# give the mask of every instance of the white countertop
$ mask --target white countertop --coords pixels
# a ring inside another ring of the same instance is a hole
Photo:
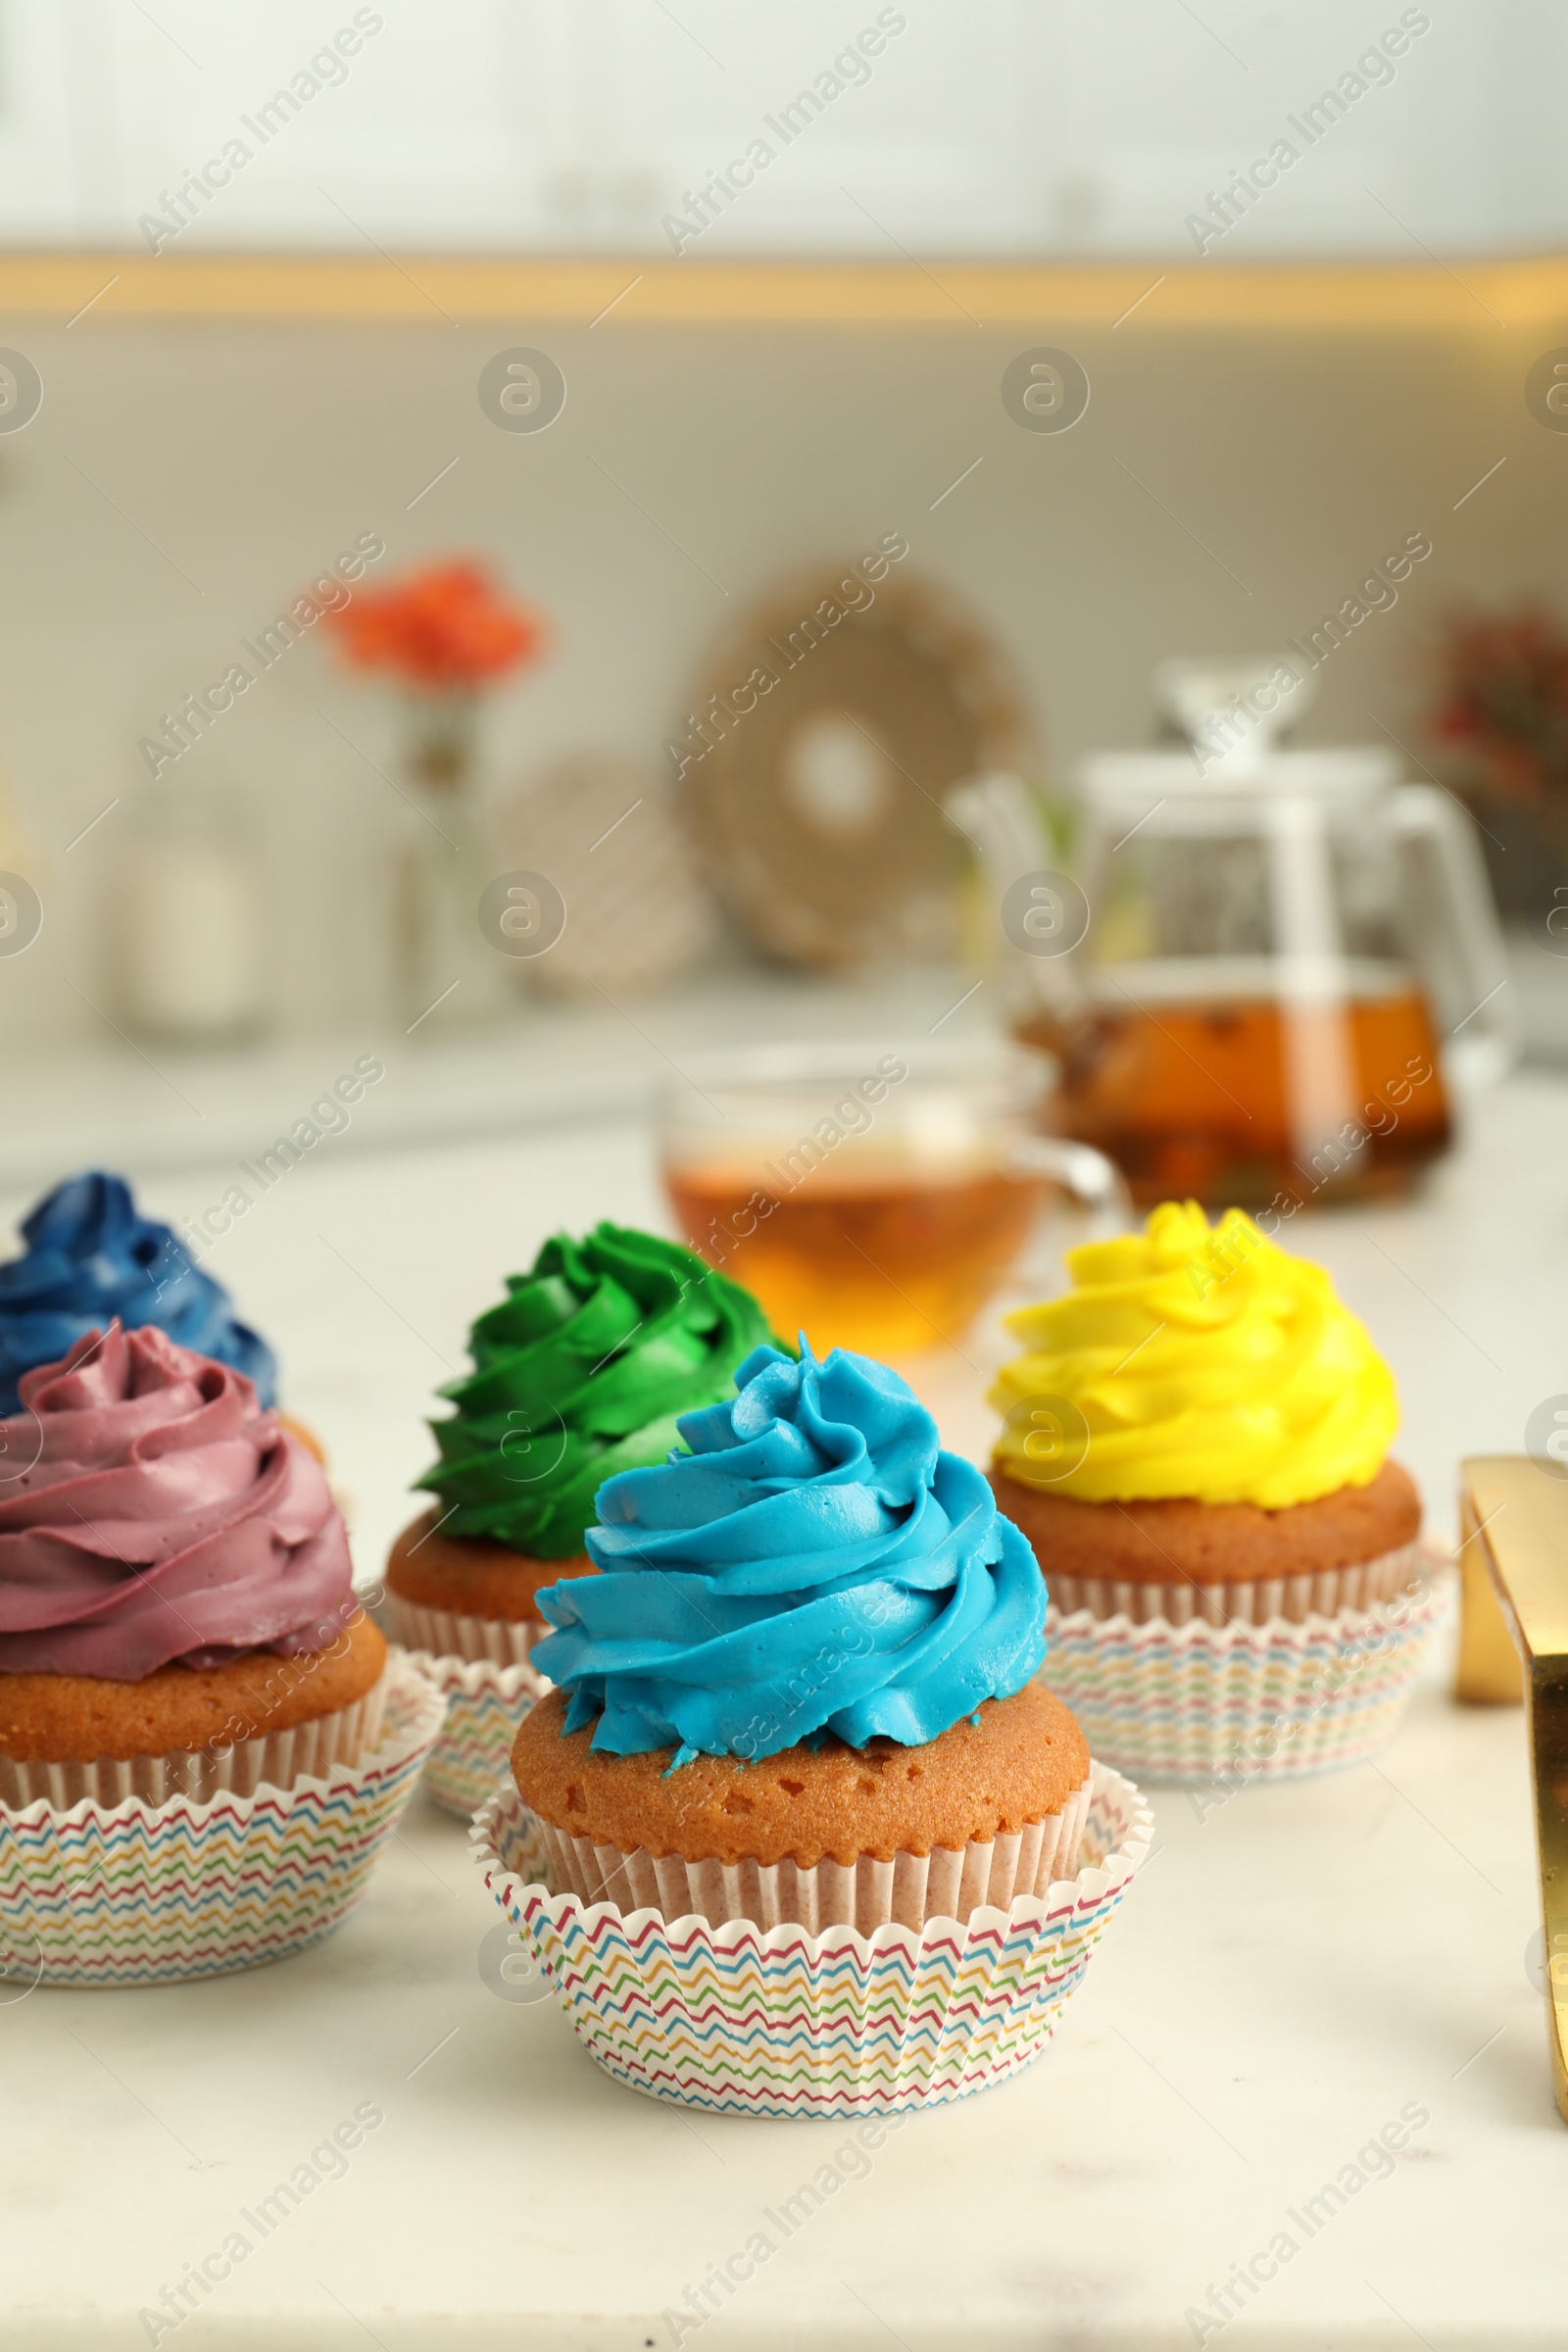
[[[1260,2350],[1561,2347],[1568,2338],[1568,2134],[1550,2103],[1541,1999],[1526,1971],[1539,1909],[1520,1714],[1451,1708],[1436,1662],[1407,1728],[1376,1767],[1238,1796],[1205,1819],[1184,1791],[1155,1792],[1157,1852],[1106,1935],[1051,2048],[1015,2084],[909,2122],[701,2333],[716,2347],[1096,2347],[1134,2352],[1197,2341],[1186,2313],[1285,2229],[1301,2248],[1219,2337]],[[663,2318],[845,2139],[839,2128],[692,2115],[638,2098],[598,2072],[552,2002],[514,2006],[480,1982],[478,1950],[500,1916],[467,1860],[463,1828],[418,1797],[358,1915],[320,1949],[272,1968],[181,1989],[34,1993],[0,2010],[0,2348],[146,2345],[139,2314],[365,2101],[386,2121],[165,2343],[275,2352],[379,2343],[389,2352],[614,2352],[675,2341]],[[662,1217],[644,1126],[605,1115],[593,1123],[376,1152],[325,1150],[289,1174],[223,1242],[212,1260],[283,1354],[289,1402],[323,1434],[353,1505],[360,1571],[372,1576],[425,1458],[430,1387],[462,1365],[466,1326],[553,1225]],[[1568,1385],[1568,1082],[1524,1076],[1478,1106],[1463,1150],[1409,1205],[1300,1217],[1290,1239],[1327,1262],[1396,1366],[1407,1413],[1401,1448],[1446,1528],[1460,1452],[1519,1450],[1529,1410]],[[982,1331],[956,1355],[910,1365],[955,1446],[981,1453],[990,1424],[978,1389],[996,1340]],[[1289,2219],[1407,2106],[1428,2112],[1406,2149],[1310,2239]],[[220,1168],[148,1153],[144,1200],[164,1214],[220,1196]],[[0,1200],[7,1220],[31,1196],[31,1171]]]
[[[40,1189],[74,1167],[96,1164],[142,1176],[255,1159],[363,1055],[380,1060],[386,1076],[365,1090],[346,1127],[330,1135],[323,1157],[428,1142],[502,1136],[640,1111],[693,1052],[805,1039],[917,1041],[935,1027],[943,1039],[989,1034],[994,980],[976,985],[973,971],[931,965],[847,977],[788,972],[748,961],[705,968],[627,1007],[597,992],[575,1002],[531,995],[496,1022],[465,1029],[380,1019],[304,1036],[293,1034],[222,1051],[126,1037],[103,1017],[87,1043],[6,1057],[5,1118],[0,1123],[0,1186]]]

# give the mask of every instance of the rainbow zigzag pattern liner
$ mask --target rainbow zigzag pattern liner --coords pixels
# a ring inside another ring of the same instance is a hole
[[[936,1918],[920,1932],[890,1924],[867,1938],[840,1926],[813,1937],[798,1927],[680,1920],[553,1893],[539,1875],[542,1850],[531,1816],[514,1789],[501,1790],[476,1815],[471,1838],[488,1886],[546,1971],[594,2059],[617,2080],[653,2096],[695,2107],[765,2116],[842,2118],[946,2103],[1004,2080],[1038,2056],[1150,1845],[1153,1818],[1133,1784],[1099,1764],[1083,1847],[1097,1862],[1039,1895],[977,1911],[966,1924]]]
[[[1095,1753],[1148,1780],[1169,1784],[1237,1784],[1300,1777],[1356,1763],[1388,1742],[1409,1703],[1426,1645],[1445,1605],[1446,1562],[1434,1549],[1425,1551],[1411,1589],[1394,1602],[1296,1624],[1277,1617],[1262,1624],[1151,1621],[1137,1626],[1124,1615],[1099,1620],[1086,1611],[1049,1611],[1047,1664],[1042,1677],[1077,1717]]]
[[[134,1797],[109,1809],[85,1800],[60,1813],[41,1801],[0,1816],[0,1967],[14,2000],[36,1984],[120,1986],[167,1983],[231,1972],[298,1952],[335,1930],[362,1895],[372,1865],[411,1796],[441,1723],[445,1696],[404,1660],[391,1661],[381,1743],[368,1756],[283,1789],[265,1785],[248,1799],[225,1792],[203,1805],[179,1796],[156,1808]]]
[[[523,1717],[553,1686],[527,1664],[503,1665],[487,1659],[471,1661],[416,1650],[401,1654],[444,1691],[448,1700],[447,1715],[424,1767],[423,1786],[434,1801],[466,1821],[508,1775],[512,1749]]]

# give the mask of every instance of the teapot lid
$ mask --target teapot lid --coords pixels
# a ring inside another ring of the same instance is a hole
[[[1304,671],[1285,654],[1246,659],[1173,657],[1159,662],[1152,672],[1152,690],[1169,727],[1192,748],[1200,774],[1219,764],[1236,777],[1255,775],[1316,700],[1316,681],[1310,666]]]

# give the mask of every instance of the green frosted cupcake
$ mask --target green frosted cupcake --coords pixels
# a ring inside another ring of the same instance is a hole
[[[540,1585],[593,1571],[583,1545],[598,1488],[612,1474],[662,1463],[678,1441],[677,1418],[731,1396],[737,1366],[771,1336],[762,1310],[751,1295],[675,1242],[604,1222],[580,1242],[560,1234],[545,1244],[528,1273],[507,1278],[508,1297],[472,1324],[469,1345],[474,1370],[438,1392],[456,1406],[452,1416],[431,1423],[440,1457],[416,1484],[435,1496],[432,1506],[396,1539],[386,1572],[391,1627],[407,1644],[471,1658],[515,1659],[545,1630],[533,1597]]]

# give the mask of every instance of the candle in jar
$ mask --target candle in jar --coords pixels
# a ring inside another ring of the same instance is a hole
[[[122,910],[126,1010],[137,1025],[169,1036],[217,1040],[242,1031],[257,1017],[260,995],[259,911],[250,874],[238,851],[220,843],[156,836],[135,842],[122,869]]]

